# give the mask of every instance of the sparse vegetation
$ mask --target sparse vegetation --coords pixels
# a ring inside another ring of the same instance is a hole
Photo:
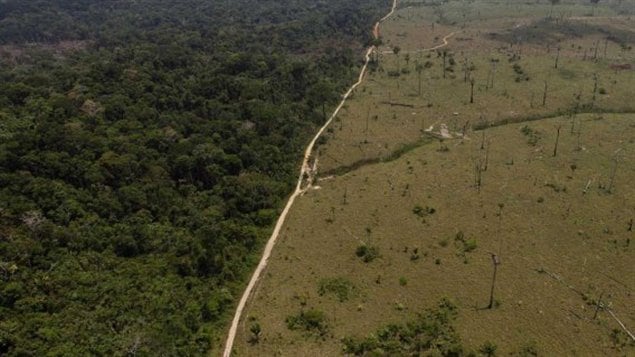
[[[436,309],[428,309],[416,316],[413,320],[406,324],[394,324],[388,325],[378,330],[371,336],[363,339],[347,338],[343,340],[345,352],[353,355],[360,356],[379,352],[383,355],[417,355],[428,352],[435,352],[443,356],[457,356],[463,354],[464,350],[460,339],[453,326],[454,321],[457,315],[457,307],[448,300],[442,300]]]
[[[317,309],[301,310],[298,314],[287,317],[286,322],[288,329],[293,330],[299,330],[311,335],[318,336],[324,338],[328,332],[328,325],[326,317],[323,311]]]
[[[356,256],[360,258],[361,258],[363,262],[368,263],[372,262],[374,260],[380,256],[378,247],[374,246],[370,246],[365,244],[361,244],[363,245],[358,246],[355,252]]]
[[[318,295],[323,296],[329,294],[333,295],[341,302],[346,301],[353,296],[356,290],[355,285],[347,279],[342,277],[337,277],[335,278],[325,278],[320,280],[318,284]]]
[[[440,2],[433,6],[420,0],[400,1],[396,16],[382,25],[381,61],[386,69],[404,68],[409,54],[411,74],[391,78],[384,71],[368,74],[361,90],[339,115],[344,124],[322,149],[319,166],[323,177],[319,190],[310,190],[299,200],[279,254],[298,258],[272,261],[272,276],[266,278],[266,297],[256,297],[253,306],[258,315],[274,309],[286,317],[297,305],[283,295],[274,295],[277,289],[314,290],[319,279],[355,271],[355,281],[370,288],[359,302],[342,304],[335,298],[308,298],[337,322],[332,324],[333,336],[349,336],[349,355],[407,355],[427,352],[403,352],[412,340],[403,328],[416,325],[408,316],[450,295],[459,306],[454,324],[461,333],[464,356],[555,354],[629,355],[634,347],[612,342],[612,329],[622,329],[605,309],[593,317],[599,293],[628,328],[631,324],[627,286],[632,277],[633,243],[628,231],[635,188],[628,181],[633,179],[633,106],[628,94],[635,83],[635,72],[621,68],[635,57],[605,37],[619,29],[629,30],[630,23],[601,2],[594,19],[583,16],[591,11],[591,3],[555,3],[550,26],[554,28],[565,22],[590,31],[574,35],[562,30],[535,40],[520,36],[502,40],[490,33],[540,33],[543,29],[528,29],[549,14],[551,3]],[[316,344],[300,341],[271,316],[267,334],[279,333],[277,340],[252,352],[262,354],[314,355],[342,353],[339,339],[328,339]],[[376,247],[382,258],[366,265],[350,253],[363,243]],[[311,221],[310,217],[328,217],[330,206],[337,206],[337,225]],[[389,321],[398,337],[380,338]],[[536,325],[550,334],[533,333],[531,344],[525,338]],[[590,295],[589,303],[576,296],[572,288]],[[348,205],[340,204],[343,187],[348,188]],[[615,171],[614,151],[624,148]],[[449,44],[428,52],[420,49],[443,44],[444,37]],[[425,60],[435,65],[414,73]],[[365,235],[364,227],[372,227],[372,241]],[[391,52],[395,45],[401,48],[398,58]],[[534,273],[542,265],[547,273]],[[408,144],[410,149],[392,155]],[[609,195],[611,176],[615,184]]]

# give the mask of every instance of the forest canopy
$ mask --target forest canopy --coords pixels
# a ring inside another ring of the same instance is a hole
[[[387,0],[257,0],[134,0],[38,0],[30,1],[8,0],[0,2],[0,241],[0,355],[124,355],[130,353],[161,355],[198,355],[209,351],[222,333],[229,313],[258,257],[258,253],[293,182],[303,146],[317,125],[324,121],[322,105],[332,105],[355,76],[361,59],[361,48],[371,40],[370,27],[390,5]]]

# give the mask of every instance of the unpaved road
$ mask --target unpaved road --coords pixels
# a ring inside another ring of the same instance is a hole
[[[362,83],[370,59],[370,55],[374,47],[370,46],[366,52],[364,65],[361,70],[357,82],[353,84],[343,96],[342,100],[325,124],[320,129],[313,138],[307,147],[305,151],[302,165],[295,189],[288,201],[277,221],[273,231],[265,247],[262,257],[247,286],[239,302],[229,330],[223,354],[224,357],[230,357],[238,327],[242,314],[247,302],[253,291],[255,286],[267,264],[273,248],[278,238],[280,231],[295,200],[302,192],[302,185],[305,175],[310,169],[309,162],[315,143],[339,112],[354,89]],[[391,11],[377,22],[372,30],[375,37],[379,36],[379,24],[385,20],[393,14],[396,8],[397,0],[393,0]]]

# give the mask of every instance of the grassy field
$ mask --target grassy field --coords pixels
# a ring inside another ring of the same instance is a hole
[[[608,33],[633,41],[635,33],[624,34],[624,28],[635,25],[633,20],[621,19],[617,21],[606,18],[594,20],[580,19],[549,23],[550,32],[540,30],[546,20],[542,18],[528,18],[528,11],[518,11],[518,18],[487,19],[480,23],[469,22],[468,27],[435,25],[434,32],[427,23],[408,19],[433,18],[433,9],[423,7],[402,9],[381,28],[384,42],[391,45],[382,47],[377,70],[371,73],[326,135],[328,143],[319,153],[320,171],[327,174],[335,169],[387,156],[406,143],[415,143],[422,135],[422,130],[434,124],[447,123],[452,130],[458,131],[487,123],[553,116],[574,110],[584,111],[635,112],[635,105],[629,99],[635,84],[635,71],[613,70],[612,65],[633,63],[634,52],[606,39]],[[448,46],[435,51],[421,50],[440,44],[443,37],[452,33]],[[513,44],[492,38],[529,38],[533,40]],[[534,6],[534,15],[548,11],[549,6]],[[399,46],[401,50],[398,56],[391,53],[392,46]],[[473,103],[470,103],[471,79],[474,80]],[[446,70],[444,76],[442,51],[446,51]],[[584,10],[571,10],[566,13],[583,14]],[[419,75],[417,64],[424,67]],[[598,27],[607,33],[598,33]],[[554,67],[558,56],[558,68]]]
[[[565,2],[557,5],[507,2],[449,2],[434,7],[410,1],[381,27],[385,53],[399,45],[400,54],[386,53],[331,128],[318,156],[321,180],[295,203],[265,274],[250,303],[237,340],[236,356],[330,356],[343,354],[343,338],[382,337],[378,329],[390,323],[403,324],[447,297],[459,311],[453,325],[465,350],[486,356],[485,343],[497,346],[495,355],[536,355],[626,356],[635,354],[635,345],[615,319],[635,330],[635,245],[635,185],[635,106],[631,99],[635,83],[635,71],[610,69],[614,64],[633,64],[632,37],[633,22],[618,11],[630,2],[601,3],[596,7]],[[443,70],[443,53],[416,51],[440,43],[442,37],[452,32],[446,52],[446,65],[454,58],[453,72]],[[499,259],[492,309],[488,308],[493,270],[492,254]],[[465,81],[465,58],[474,80],[474,103],[470,103],[470,80]],[[416,64],[432,63],[422,70],[422,90],[419,94]],[[452,137],[441,140],[435,134],[443,124]],[[549,13],[561,18],[558,25],[543,22]],[[526,39],[510,46],[506,39],[523,34]],[[594,18],[577,19],[594,12]],[[548,88],[544,106],[544,82]],[[558,69],[554,67],[559,46]]]

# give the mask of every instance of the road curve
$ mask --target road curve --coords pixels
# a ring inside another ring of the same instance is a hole
[[[342,100],[330,117],[311,140],[305,151],[301,169],[298,178],[295,190],[289,198],[282,212],[277,221],[273,231],[266,245],[261,258],[239,302],[230,327],[224,349],[223,357],[230,357],[238,327],[242,314],[247,302],[253,291],[255,286],[267,264],[273,248],[276,242],[287,215],[295,200],[302,192],[302,185],[305,174],[310,170],[309,162],[315,143],[339,112],[355,88],[361,84],[367,69],[370,59],[370,55],[374,47],[373,45],[367,49],[365,56],[365,62],[360,72],[357,82],[353,84],[343,96]],[[397,4],[397,0],[393,0],[391,11],[377,22],[373,29],[374,36],[378,38],[379,32],[379,24],[385,20],[393,14]]]

